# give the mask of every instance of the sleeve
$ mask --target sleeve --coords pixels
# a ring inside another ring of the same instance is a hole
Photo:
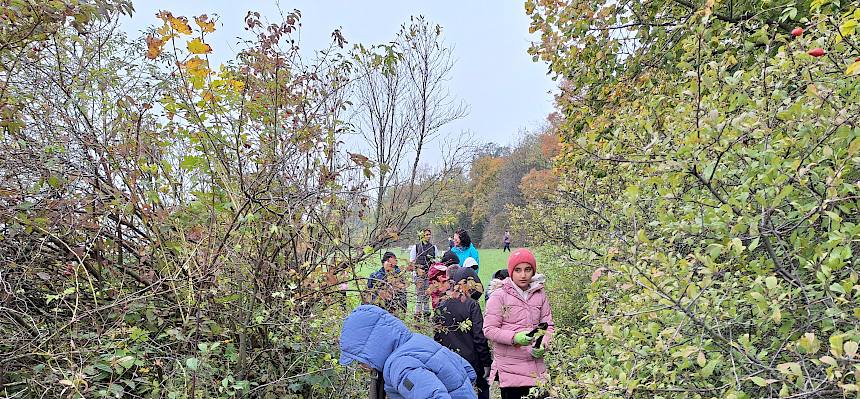
[[[416,245],[412,245],[410,248],[409,261],[414,263],[417,258],[417,252]]]
[[[483,332],[483,317],[480,308],[476,302],[473,302],[470,310],[470,316],[472,324],[472,330],[474,349],[479,358],[481,365],[488,366],[492,365],[492,359],[486,338]]]
[[[367,280],[367,288],[369,289],[373,289],[378,279],[378,272],[374,272],[369,275],[369,276]]]
[[[387,375],[390,379],[390,384],[396,387],[396,391],[406,399],[452,399],[444,385],[434,373],[427,369],[416,359],[408,356],[404,356],[397,359],[398,361],[391,363],[391,370]]]
[[[509,345],[513,345],[513,339],[516,332],[504,330],[501,328],[503,321],[501,297],[503,293],[494,291],[487,302],[487,308],[484,317],[484,323],[483,332],[487,339],[500,344]]]
[[[544,347],[548,346],[551,340],[552,336],[554,332],[554,327],[551,309],[549,303],[548,298],[545,294],[541,308],[541,322],[545,322],[549,325],[545,335],[543,339],[543,345]]]

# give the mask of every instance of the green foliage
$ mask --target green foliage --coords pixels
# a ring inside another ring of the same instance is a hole
[[[619,398],[623,397],[708,398],[804,397],[813,398],[856,396],[860,374],[854,349],[860,338],[860,316],[857,262],[860,128],[860,80],[846,71],[860,53],[852,21],[859,10],[855,2],[767,2],[722,1],[612,2],[581,0],[563,4],[529,0],[525,7],[542,39],[530,51],[536,58],[547,61],[553,74],[562,79],[557,130],[564,142],[555,168],[560,178],[559,192],[519,209],[521,224],[539,225],[534,234],[569,251],[571,264],[591,269],[593,283],[558,288],[556,303],[577,291],[588,296],[586,327],[561,330],[548,357],[555,397]],[[795,24],[807,28],[799,38],[788,34]],[[806,53],[817,46],[826,50],[818,59]],[[560,308],[562,319],[578,315],[573,309]]]

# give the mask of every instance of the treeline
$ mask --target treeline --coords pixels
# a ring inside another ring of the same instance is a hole
[[[552,124],[557,118],[553,114],[544,125],[532,132],[520,131],[517,142],[509,146],[503,146],[493,143],[480,144],[469,147],[466,159],[446,176],[446,189],[435,201],[432,212],[415,220],[415,227],[428,226],[434,231],[435,240],[440,244],[457,229],[462,228],[467,230],[476,246],[480,248],[502,248],[505,230],[511,231],[513,246],[527,246],[540,243],[527,231],[514,222],[516,210],[554,192],[558,183],[553,168],[553,161],[560,151],[560,142]],[[398,241],[398,245],[409,245],[417,239],[411,234]]]

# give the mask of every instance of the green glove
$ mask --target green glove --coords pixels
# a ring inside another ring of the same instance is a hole
[[[532,342],[533,337],[528,336],[526,332],[519,332],[515,334],[514,339],[514,344],[523,346],[527,345]]]
[[[545,348],[542,346],[537,348],[533,348],[531,352],[532,357],[536,358],[537,359],[543,358],[545,353]]]

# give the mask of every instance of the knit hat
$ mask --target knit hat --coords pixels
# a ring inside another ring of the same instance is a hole
[[[513,275],[513,271],[516,265],[523,263],[527,263],[533,267],[535,273],[537,273],[536,266],[536,258],[530,250],[523,248],[519,248],[512,253],[509,257],[508,262],[508,272],[511,277]]]
[[[459,264],[459,259],[457,255],[453,252],[449,250],[444,253],[441,259],[440,263],[445,264],[443,265],[449,266],[453,264]]]

